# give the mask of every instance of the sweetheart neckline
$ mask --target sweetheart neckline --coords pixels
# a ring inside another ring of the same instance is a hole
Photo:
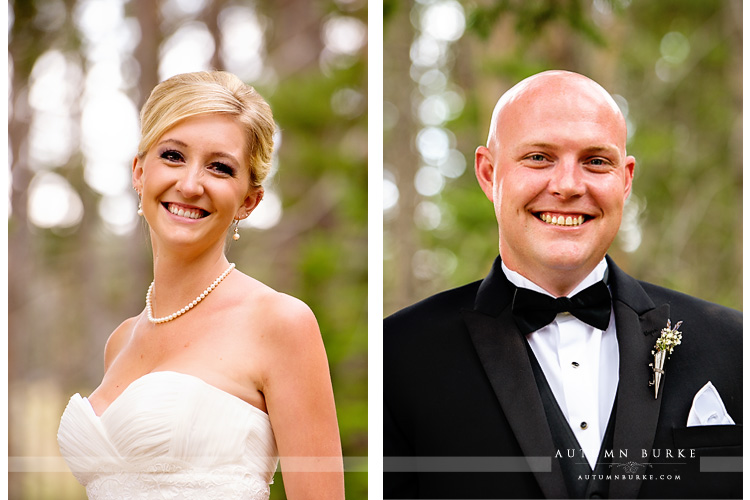
[[[86,396],[81,398],[87,402],[95,419],[101,420],[107,413],[130,388],[147,377],[160,374],[169,374],[183,376],[196,381],[207,387],[227,396],[242,403],[242,404],[260,414],[270,421],[269,414],[235,395],[221,389],[209,383],[197,376],[172,370],[157,370],[145,374],[135,379],[113,400],[109,404],[99,416]]]

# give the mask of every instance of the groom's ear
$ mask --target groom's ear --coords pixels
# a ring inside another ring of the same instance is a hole
[[[494,161],[491,153],[487,147],[483,146],[479,146],[476,150],[475,155],[475,174],[479,184],[486,196],[491,201],[493,201],[494,168]]]

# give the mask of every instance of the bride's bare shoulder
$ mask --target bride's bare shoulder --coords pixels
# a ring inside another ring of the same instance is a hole
[[[243,275],[245,279],[243,285],[247,293],[243,294],[245,305],[243,309],[247,311],[246,320],[256,328],[260,327],[266,333],[275,333],[274,338],[281,334],[288,338],[289,335],[307,335],[320,336],[317,321],[313,312],[302,300],[276,290],[252,278]]]
[[[140,316],[136,316],[127,319],[120,324],[110,335],[105,346],[104,359],[104,365],[105,373],[109,367],[132,337],[135,326]]]

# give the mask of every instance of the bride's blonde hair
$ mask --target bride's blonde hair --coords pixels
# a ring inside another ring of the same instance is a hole
[[[221,71],[211,71],[180,74],[163,81],[154,88],[141,111],[141,140],[138,147],[138,157],[142,158],[163,134],[183,120],[200,115],[214,113],[228,114],[236,118],[243,129],[246,140],[246,158],[250,171],[250,182],[253,187],[259,187],[270,171],[275,125],[270,107],[254,88],[246,84],[233,74]]]

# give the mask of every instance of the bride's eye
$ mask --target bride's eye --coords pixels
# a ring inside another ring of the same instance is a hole
[[[221,162],[214,162],[210,164],[214,170],[222,174],[233,177],[235,176],[235,169],[229,165]]]
[[[184,160],[182,154],[175,150],[167,150],[160,154],[161,158],[170,162],[180,162]]]

